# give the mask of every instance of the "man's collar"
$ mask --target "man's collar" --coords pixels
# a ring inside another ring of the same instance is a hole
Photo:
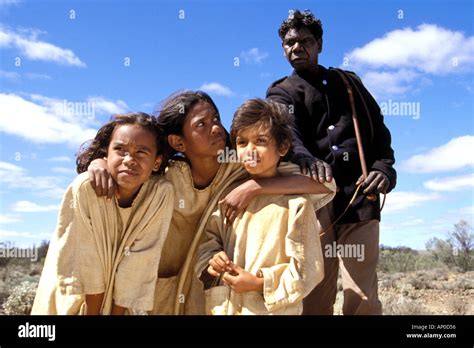
[[[297,76],[305,80],[310,83],[312,83],[323,80],[323,79],[327,79],[328,71],[326,68],[321,65],[318,65],[318,69],[316,75],[311,74],[297,73],[295,69],[294,71],[293,69],[292,76]]]

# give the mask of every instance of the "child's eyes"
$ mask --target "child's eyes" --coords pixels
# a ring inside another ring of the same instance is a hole
[[[260,144],[265,144],[266,143],[266,139],[260,138],[258,140],[257,138],[257,143]]]
[[[122,147],[115,147],[114,149],[117,153],[117,154],[121,156],[125,156],[125,153],[129,152],[124,148]],[[148,151],[144,150],[139,150],[135,152],[138,156],[143,157],[147,155],[148,155]]]

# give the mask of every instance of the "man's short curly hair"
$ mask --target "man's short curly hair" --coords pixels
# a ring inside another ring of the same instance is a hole
[[[315,17],[310,10],[305,10],[301,13],[299,10],[291,11],[287,19],[283,21],[278,31],[279,36],[283,42],[285,36],[290,29],[298,30],[302,28],[306,28],[312,33],[316,40],[322,38],[323,32],[322,24],[320,20]]]

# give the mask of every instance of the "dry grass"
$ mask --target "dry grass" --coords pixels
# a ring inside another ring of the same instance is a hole
[[[474,272],[465,272],[451,271],[445,268],[431,270],[402,273],[378,273],[379,283],[379,298],[382,303],[384,315],[474,315]],[[338,292],[335,305],[335,315],[342,315],[343,294],[342,289],[338,287]]]

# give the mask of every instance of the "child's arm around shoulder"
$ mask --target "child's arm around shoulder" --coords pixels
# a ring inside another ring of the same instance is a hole
[[[280,176],[255,180],[251,179],[244,182],[229,193],[221,202],[225,204],[227,208],[225,212],[226,218],[230,223],[247,208],[253,198],[258,195],[263,194],[312,194],[311,199],[313,202],[315,209],[319,209],[333,199],[336,191],[336,186],[334,178],[329,182],[321,183],[312,179],[310,175],[301,174],[299,165],[288,162],[282,162],[278,168]]]

